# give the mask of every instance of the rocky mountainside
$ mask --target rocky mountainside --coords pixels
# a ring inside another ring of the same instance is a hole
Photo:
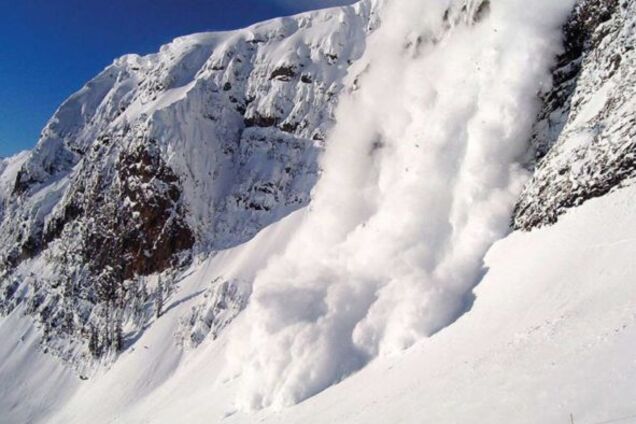
[[[565,38],[565,49],[554,72],[554,86],[542,95],[545,104],[535,128],[532,140],[535,152],[534,175],[522,194],[514,216],[513,228],[528,230],[534,227],[553,223],[569,208],[580,205],[590,198],[601,196],[620,186],[628,183],[636,174],[636,35],[636,2],[613,0],[587,0],[578,2],[564,30]]]
[[[51,118],[34,150],[3,161],[0,167],[0,264],[1,310],[6,314],[23,302],[43,331],[43,345],[64,357],[86,356],[86,345],[95,358],[123,349],[122,326],[127,326],[129,333],[141,329],[171,290],[170,276],[194,257],[244,243],[264,227],[308,203],[310,191],[318,176],[317,158],[333,120],[334,110],[351,64],[364,52],[366,38],[376,25],[375,1],[365,1],[350,7],[278,19],[235,32],[198,34],[177,39],[150,56],[127,55],[117,60],[65,102]],[[68,346],[68,339],[73,348],[58,350],[55,346]]]
[[[131,54],[118,59],[63,104],[47,124],[35,149],[0,161],[0,312],[6,316],[19,311],[35,323],[42,349],[73,365],[85,378],[99,361],[112,362],[166,312],[166,299],[171,298],[188,267],[252,240],[259,232],[310,203],[312,191],[322,172],[320,159],[336,121],[336,110],[343,95],[358,92],[371,65],[362,59],[373,36],[382,25],[381,12],[389,0],[362,0],[354,5],[278,19],[233,32],[197,34],[176,39],[155,54],[143,57]],[[531,176],[518,200],[512,219],[512,229],[529,230],[554,223],[566,210],[631,182],[636,172],[636,28],[636,0],[579,0],[563,29],[564,47],[553,70],[553,84],[546,84],[540,95],[543,106],[533,127],[527,163]],[[194,350],[207,338],[215,338],[246,307],[252,294],[251,280],[215,277],[201,293],[202,301],[180,318],[175,343]],[[453,1],[443,14],[442,37],[455,28],[472,28],[488,17],[495,0]],[[416,60],[444,40],[428,33],[414,31],[402,43],[401,57]],[[380,134],[374,134],[365,154],[372,159],[378,150],[390,151]],[[470,145],[456,154],[468,156]],[[456,130],[458,139],[471,131]]]

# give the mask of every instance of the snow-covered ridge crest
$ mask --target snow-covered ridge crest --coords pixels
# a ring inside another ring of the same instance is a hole
[[[246,409],[293,404],[319,392],[359,368],[378,355],[399,351],[451,324],[472,302],[471,290],[482,275],[483,257],[490,246],[509,231],[509,215],[528,174],[520,165],[538,107],[537,92],[550,85],[550,68],[560,49],[560,28],[574,2],[542,0],[529,4],[521,0],[467,2],[409,0],[389,2],[381,13],[382,27],[370,37],[366,53],[359,63],[358,90],[342,99],[337,115],[337,124],[328,141],[322,164],[324,172],[313,193],[310,210],[304,223],[283,254],[255,277],[253,297],[229,350],[230,373],[241,373],[242,393],[238,403]]]

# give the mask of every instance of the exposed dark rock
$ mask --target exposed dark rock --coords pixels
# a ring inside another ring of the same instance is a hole
[[[30,178],[24,170],[20,170],[17,175],[14,186],[13,191],[13,195],[20,195],[26,192],[30,186],[36,183],[36,181]]]
[[[272,127],[277,125],[279,121],[279,118],[271,116],[264,116],[256,112],[253,115],[244,119],[244,123],[246,127]]]
[[[473,22],[476,23],[480,22],[490,13],[491,3],[490,5],[490,0],[483,0],[478,7],[475,13],[473,18]]]
[[[122,153],[117,169],[120,186],[114,191],[119,197],[120,202],[119,211],[111,210],[112,201],[96,197],[89,214],[104,217],[106,221],[89,232],[86,254],[86,259],[96,271],[111,267],[121,270],[121,278],[126,279],[139,275],[148,275],[176,265],[176,253],[192,248],[194,241],[194,237],[184,220],[185,212],[180,202],[181,192],[176,175],[172,171],[162,160],[153,141],[139,145],[133,151]]]
[[[45,246],[60,236],[63,230],[68,223],[83,215],[84,211],[81,205],[74,202],[69,202],[64,208],[61,216],[57,216],[50,221],[46,227],[43,237],[43,245]]]
[[[294,133],[297,129],[299,127],[299,123],[295,122],[291,123],[289,122],[283,123],[280,127],[281,130],[288,133]]]
[[[280,66],[273,71],[270,76],[270,80],[274,80],[287,82],[292,80],[297,74],[297,70],[295,65],[287,65],[285,66]]]

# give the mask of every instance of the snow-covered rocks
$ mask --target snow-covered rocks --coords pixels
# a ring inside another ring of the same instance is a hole
[[[98,357],[122,345],[119,328],[133,322],[130,335],[144,325],[128,305],[160,302],[161,294],[141,286],[140,277],[181,268],[195,256],[242,244],[268,225],[309,203],[309,194],[319,175],[317,159],[334,118],[334,111],[352,63],[364,53],[367,35],[378,25],[375,0],[342,8],[277,19],[234,32],[197,34],[176,39],[150,56],[128,55],[118,59],[62,105],[48,123],[36,148],[26,156],[2,161],[0,225],[0,289],[12,288],[18,281],[26,302],[39,298],[54,299],[39,319],[51,340],[60,337],[81,340]],[[38,279],[37,290],[25,281],[35,265],[47,270]],[[59,288],[61,279],[74,282],[71,299]],[[56,317],[70,314],[61,327]],[[112,316],[119,322],[112,329]]]
[[[546,105],[535,128],[533,139],[537,152],[538,162],[532,179],[525,189],[518,204],[514,219],[514,228],[527,229],[555,222],[565,210],[581,204],[591,198],[603,195],[636,176],[636,49],[636,30],[636,1],[587,0],[579,2],[566,28],[566,48],[555,71],[555,86],[543,95]]]
[[[192,307],[191,312],[182,319],[182,327],[177,333],[177,338],[187,347],[196,348],[207,338],[217,339],[222,331],[240,314],[247,305],[251,292],[251,283],[235,279],[231,280],[225,280],[221,277],[217,277],[204,292],[201,301],[196,305]]]

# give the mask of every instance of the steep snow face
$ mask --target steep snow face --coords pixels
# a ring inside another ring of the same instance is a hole
[[[336,125],[321,164],[325,171],[314,192],[309,216],[284,254],[256,276],[252,299],[242,326],[236,326],[230,356],[241,375],[243,407],[287,406],[313,395],[358,369],[375,356],[396,352],[452,323],[472,302],[471,290],[483,273],[483,258],[490,245],[508,232],[510,212],[527,176],[520,164],[538,108],[536,93],[550,82],[550,68],[560,48],[561,27],[574,1],[538,1],[530,8],[518,0],[461,2],[414,0],[388,3],[382,11],[382,27],[370,37],[366,54],[356,66],[360,72],[355,91],[341,101]]]
[[[544,95],[546,105],[534,130],[533,138],[538,160],[532,180],[525,189],[517,207],[514,219],[515,228],[527,229],[552,223],[568,208],[579,205],[590,198],[603,195],[636,175],[636,122],[633,117],[636,105],[636,1],[586,0],[579,3],[566,29],[566,52],[560,57],[559,66],[555,73],[555,86]]]
[[[0,221],[2,218],[1,212],[5,202],[6,202],[10,199],[18,172],[28,157],[29,153],[27,150],[11,157],[5,158],[0,158]]]
[[[266,226],[307,204],[318,174],[317,158],[334,118],[334,111],[351,64],[363,55],[368,34],[379,24],[375,11],[381,1],[369,0],[356,5],[273,20],[234,32],[197,34],[177,39],[155,54],[143,57],[131,55],[120,58],[70,98],[58,110],[43,131],[37,147],[17,165],[3,165],[0,234],[0,290],[7,294],[0,300],[0,310],[6,314],[22,303],[29,303],[27,310],[42,325],[46,345],[89,347],[95,358],[120,350],[125,342],[122,326],[139,332],[172,286],[175,271],[196,257],[245,242]],[[160,280],[155,274],[165,271]]]

